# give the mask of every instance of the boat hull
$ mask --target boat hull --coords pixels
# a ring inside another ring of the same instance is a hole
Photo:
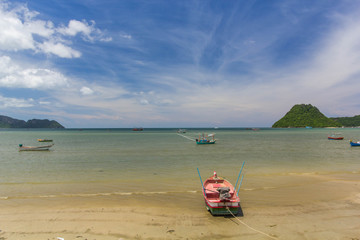
[[[49,151],[49,148],[19,148],[19,151]]]
[[[47,151],[55,144],[40,146],[23,146],[21,143],[19,146],[19,151]]]
[[[234,203],[236,204],[230,203],[225,203],[214,206],[215,205],[208,202],[205,199],[205,204],[207,209],[209,210],[212,215],[236,215],[239,213],[240,205],[239,203]]]
[[[215,144],[215,141],[206,142],[204,141],[197,141],[196,143],[200,145],[205,144]]]
[[[328,137],[329,140],[342,140],[345,138],[343,137]]]

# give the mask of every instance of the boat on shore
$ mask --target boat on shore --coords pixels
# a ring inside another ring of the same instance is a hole
[[[53,140],[51,139],[37,139],[38,142],[53,142]]]
[[[19,151],[48,151],[54,144],[47,145],[37,146],[24,146],[23,144],[19,144]]]
[[[216,140],[214,136],[214,134],[209,134],[209,135],[203,133],[203,134],[198,136],[200,137],[195,140],[197,144],[215,144]]]
[[[360,141],[355,142],[352,140],[350,140],[350,145],[353,146],[360,146]]]
[[[240,207],[240,199],[235,189],[231,183],[227,180],[221,177],[218,177],[216,172],[214,172],[214,175],[205,180],[202,191],[207,209],[211,212],[212,215],[228,215],[232,214],[237,215],[239,211]]]

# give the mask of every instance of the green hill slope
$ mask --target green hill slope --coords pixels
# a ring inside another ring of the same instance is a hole
[[[340,117],[330,118],[333,120],[341,124],[342,126],[347,127],[356,127],[360,126],[360,115],[357,115],[353,117]]]
[[[285,128],[292,127],[299,128],[308,126],[320,128],[325,127],[340,127],[343,125],[329,118],[328,118],[323,114],[314,106],[310,104],[299,104],[293,106],[289,112],[282,118],[273,124],[272,128]]]

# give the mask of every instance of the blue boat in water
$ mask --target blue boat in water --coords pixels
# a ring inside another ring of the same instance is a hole
[[[360,146],[360,141],[354,142],[351,140],[350,141],[350,145],[353,146]]]

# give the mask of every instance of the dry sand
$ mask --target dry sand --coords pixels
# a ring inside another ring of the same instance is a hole
[[[205,209],[201,192],[182,194],[176,193],[159,196],[134,195],[126,196],[78,197],[23,199],[14,199],[0,200],[0,240],[8,239],[21,240],[51,240],[66,239],[89,240],[150,239],[300,239],[335,239],[360,240],[360,175],[356,174],[332,176],[316,174],[310,176],[286,176],[287,180],[292,179],[291,184],[281,185],[284,179],[273,180],[270,176],[268,185],[264,188],[244,189],[241,193],[241,204],[243,216],[233,217],[213,217]],[[246,227],[243,223],[253,228]],[[263,234],[254,230],[260,230]]]

